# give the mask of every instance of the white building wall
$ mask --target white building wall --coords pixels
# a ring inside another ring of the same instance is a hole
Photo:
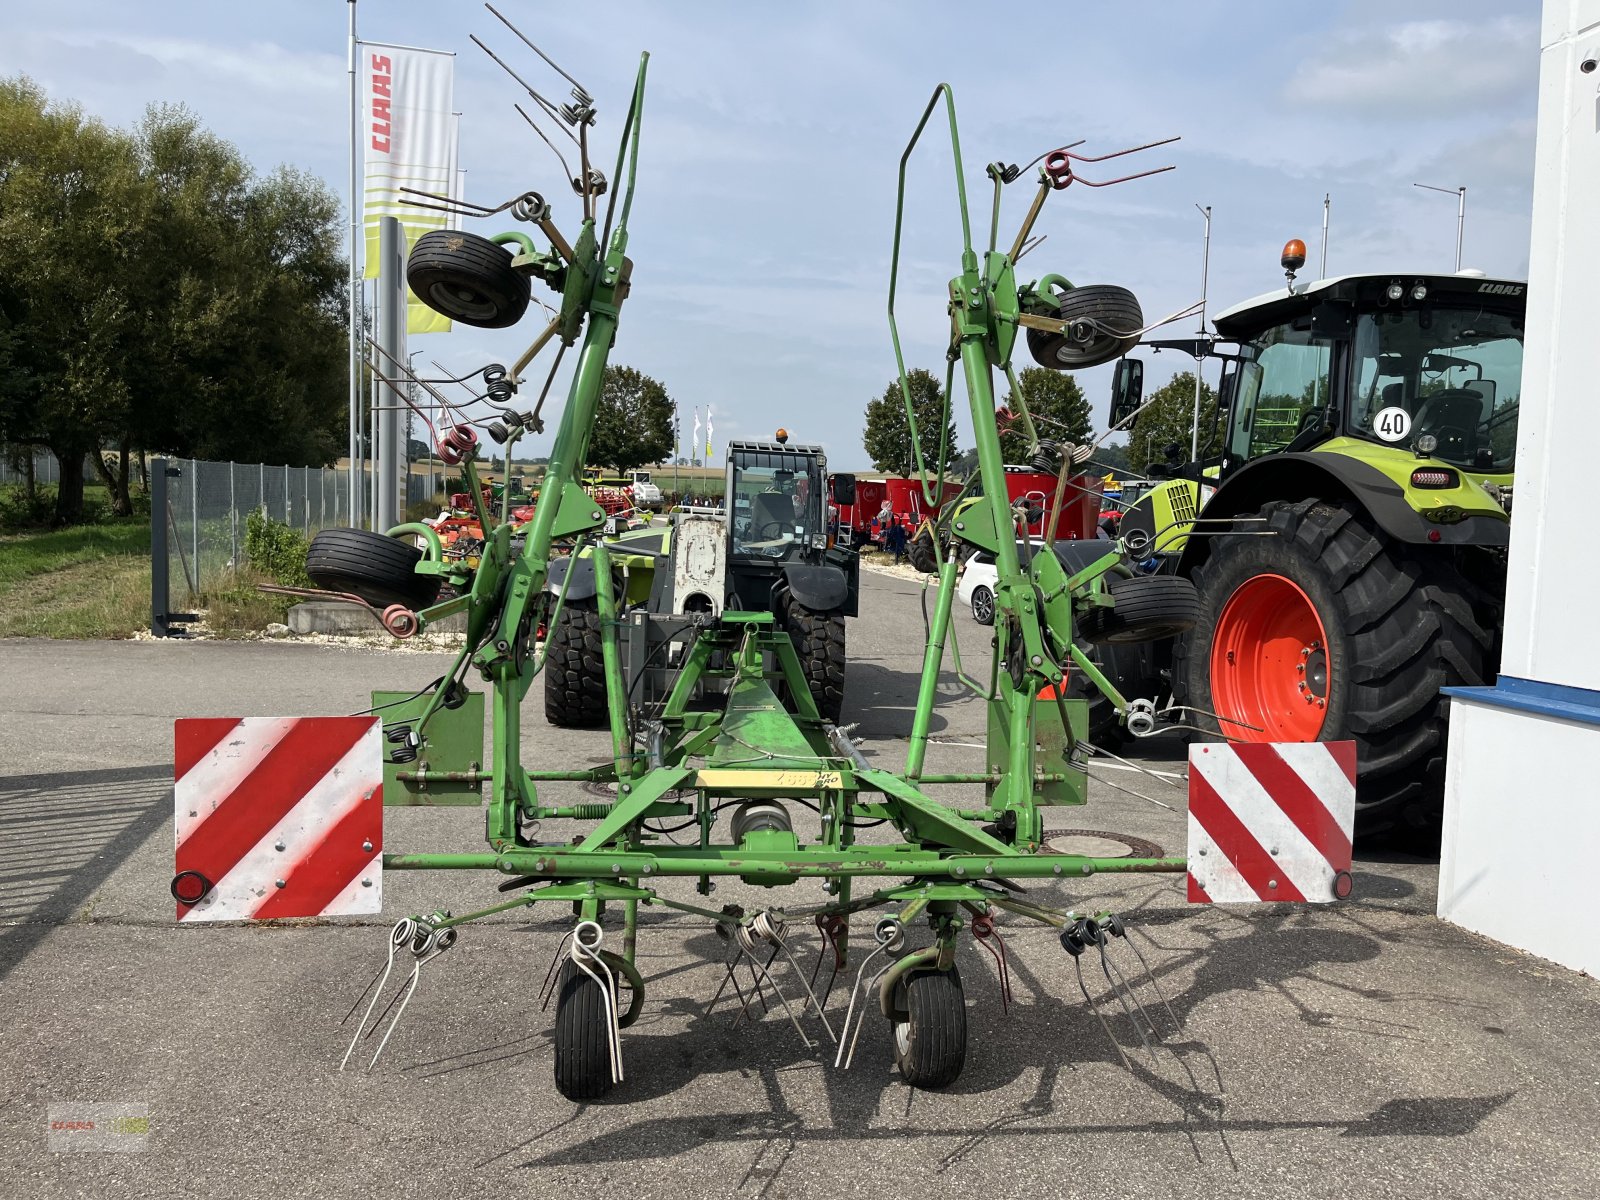
[[[1438,913],[1448,920],[1576,969],[1600,976],[1600,905],[1596,904],[1600,835],[1600,566],[1593,541],[1600,458],[1600,0],[1545,0],[1542,37],[1528,313],[1501,680],[1492,688],[1464,689],[1452,702]]]

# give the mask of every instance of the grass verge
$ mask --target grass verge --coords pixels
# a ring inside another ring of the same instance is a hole
[[[135,518],[123,521],[0,537],[0,635],[65,638],[124,638],[149,625],[150,602],[149,521]]]

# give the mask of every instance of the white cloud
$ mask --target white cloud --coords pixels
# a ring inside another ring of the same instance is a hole
[[[1382,29],[1353,32],[1317,45],[1314,56],[1289,78],[1284,89],[1285,98],[1296,104],[1413,120],[1419,116],[1458,117],[1470,111],[1492,110],[1531,91],[1537,72],[1537,23],[1531,12],[1527,17],[1504,17],[1476,24],[1447,20],[1413,21]]]

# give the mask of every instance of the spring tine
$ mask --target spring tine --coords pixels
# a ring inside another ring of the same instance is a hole
[[[1081,957],[1074,955],[1073,960],[1079,986],[1087,1005],[1094,1014],[1127,1068],[1131,1072],[1132,1064],[1087,990],[1081,967]]]
[[[1111,975],[1107,965],[1103,935],[1095,939],[1095,945],[1098,950],[1103,972],[1111,990],[1118,1000],[1151,1060],[1153,1069],[1158,1066],[1153,1048]]]
[[[1113,963],[1107,954],[1107,964],[1116,977],[1121,986],[1145,1020],[1151,1035],[1156,1041],[1160,1041],[1161,1035],[1135,991],[1127,981],[1120,968]]]
[[[739,986],[735,973],[738,957],[736,953],[724,961],[725,975],[714,995],[704,1011],[704,1015],[709,1016],[730,981],[733,983],[736,995],[742,999],[743,993]]]
[[[1173,1023],[1176,1031],[1182,1032],[1184,1028],[1183,1023],[1173,1009],[1151,968],[1132,937],[1130,928],[1123,940],[1127,943],[1140,962],[1145,974],[1162,1003]]]
[[[370,1073],[376,1065],[390,1037],[399,1023],[410,1000],[420,982],[421,968],[428,958],[418,958],[403,993],[404,997],[377,1048],[366,1070]]]
[[[600,988],[608,1026],[608,1053],[613,1083],[619,1083],[623,1080],[620,1043],[610,970],[597,953],[575,941],[570,956],[577,968],[593,979]],[[596,965],[603,976],[590,966],[590,961]]]
[[[554,953],[540,992],[541,1004],[541,1011],[546,1011],[554,992],[557,969],[564,950],[571,936],[571,931],[567,932],[558,944],[557,949]]]
[[[395,935],[392,933],[389,941],[388,958],[386,966],[382,969],[380,981],[364,1013],[360,1023],[342,1060],[339,1068],[341,1072],[345,1067],[358,1042],[362,1039],[362,1035],[373,1010],[382,994],[393,966],[396,946]],[[367,992],[362,992],[363,997]],[[360,1002],[359,996],[356,1003]],[[383,1019],[380,1015],[379,1022]]]
[[[565,79],[579,93],[584,97],[592,100],[587,90],[529,39],[514,25],[490,4],[484,3],[487,9],[553,69]]]
[[[1086,162],[1101,162],[1181,140],[1181,135],[1176,135],[1164,139],[1096,156],[1084,155],[1071,152],[1071,147],[1064,147],[1063,151],[1070,158]],[[1072,145],[1082,145],[1081,141]]]
[[[848,1035],[862,981],[867,966],[871,959],[886,949],[887,943],[880,945],[864,957],[858,969],[857,977],[851,990],[851,996],[842,1030],[842,1035]],[[841,1067],[845,1049],[843,1038],[841,1039],[834,1067]]]
[[[858,1019],[854,1037],[851,1041],[844,1065],[847,1070],[852,1065],[855,1049],[861,1032],[866,1022],[868,1011],[867,1005],[864,1000],[861,1014]],[[876,987],[879,981],[890,969],[894,965],[892,961],[886,961],[884,965],[874,976],[867,989],[867,995]]]
[[[807,988],[809,993],[819,973],[824,956],[830,948],[834,948],[833,936],[826,927],[818,925],[822,936],[822,942],[819,948],[818,955],[808,981]]]
[[[1099,181],[1091,181],[1075,173],[1072,177],[1075,182],[1094,188],[1110,186],[1174,170],[1175,166],[1166,166],[1125,176]]]
[[[764,966],[760,970],[782,1005],[805,1045],[809,1049],[814,1048],[815,1043],[807,1036],[788,1003],[786,998],[781,989]],[[741,946],[753,966],[759,966],[758,961],[753,954]],[[774,959],[777,952],[776,947],[773,952]]]
[[[809,983],[805,978],[799,966],[783,939],[778,939],[778,946],[782,951],[805,989],[808,1003],[802,1007],[802,1016],[808,1009],[809,1005],[817,1003],[815,995]],[[818,1014],[829,1037],[837,1043],[838,1038],[831,1029],[822,1006],[818,1004]]]
[[[372,978],[355,1000],[346,1015],[339,1024],[341,1028],[354,1013],[356,1009],[383,975],[388,968],[381,966],[374,974]],[[392,955],[389,963],[392,964]]]

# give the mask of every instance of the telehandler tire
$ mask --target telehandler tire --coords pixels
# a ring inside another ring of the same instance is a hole
[[[592,729],[607,725],[609,718],[601,632],[601,619],[595,600],[569,600],[563,605],[558,618],[548,629],[544,675],[545,716],[549,724],[563,728]]]
[[[812,695],[821,716],[826,720],[837,724],[842,718],[846,661],[846,617],[838,611],[816,612],[791,601],[787,613],[788,631],[796,649]]]

